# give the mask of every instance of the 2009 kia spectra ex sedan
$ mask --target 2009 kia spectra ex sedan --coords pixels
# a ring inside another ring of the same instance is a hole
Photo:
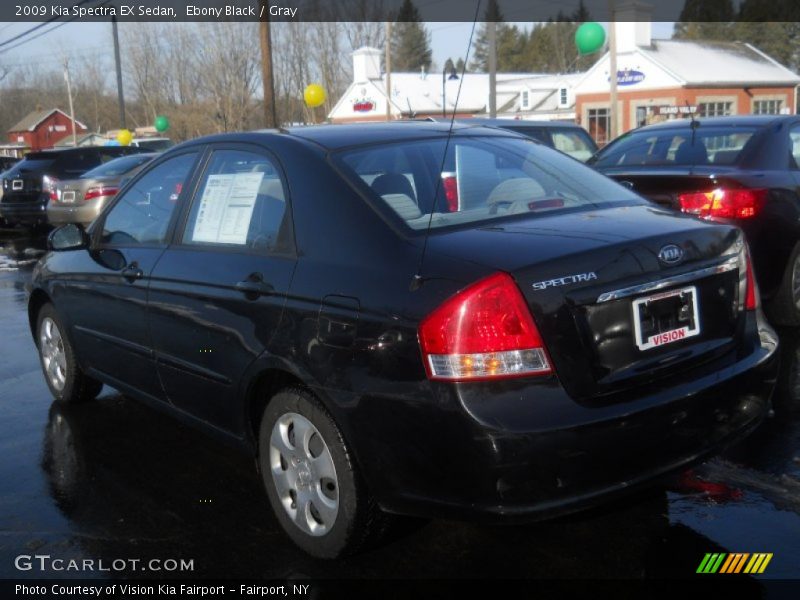
[[[529,140],[494,129],[429,123],[331,126],[207,137],[169,149],[129,182],[87,231],[69,224],[51,233],[51,250],[36,267],[29,306],[30,321],[48,386],[59,401],[92,399],[104,383],[241,443],[255,454],[276,517],[293,541],[313,555],[331,558],[357,550],[384,530],[389,514],[456,517],[539,518],[579,509],[699,460],[750,432],[766,414],[776,373],[776,336],[762,318],[746,247],[739,229],[667,212],[568,157]]]

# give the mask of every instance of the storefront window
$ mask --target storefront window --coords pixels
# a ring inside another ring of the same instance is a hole
[[[599,145],[605,144],[609,141],[610,121],[609,108],[604,108],[590,109],[588,111],[588,128],[590,134]]]
[[[763,100],[753,100],[753,114],[759,115],[760,114],[780,114],[782,107],[782,100],[778,99],[767,99]]]
[[[698,104],[698,111],[700,115],[704,117],[725,116],[731,115],[732,102],[706,102]]]

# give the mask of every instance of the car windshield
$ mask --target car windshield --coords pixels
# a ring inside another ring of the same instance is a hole
[[[152,159],[151,155],[140,154],[114,159],[91,170],[82,175],[81,178],[113,177],[123,175],[129,172]]]
[[[755,132],[756,128],[732,127],[712,127],[701,125],[695,129],[687,127],[679,129],[653,129],[631,133],[608,146],[597,155],[593,163],[595,167],[634,166],[642,165],[653,166],[734,165],[738,163],[740,156]]]
[[[393,143],[347,150],[335,158],[347,177],[371,199],[389,208],[414,230],[443,227],[473,222],[490,221],[511,215],[537,215],[561,211],[593,208],[610,204],[644,202],[641,198],[618,184],[560,153],[529,140],[486,136],[482,137],[454,137],[448,142],[446,138],[411,142]]]

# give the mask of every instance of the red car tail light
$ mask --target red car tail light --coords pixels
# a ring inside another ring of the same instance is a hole
[[[682,212],[706,218],[748,219],[756,216],[760,211],[766,198],[768,190],[764,189],[732,189],[718,188],[708,192],[695,192],[678,195]]]
[[[760,296],[756,280],[754,276],[754,272],[751,255],[747,244],[743,243],[738,253],[739,286],[738,299],[738,309],[750,311],[755,310],[760,306]]]
[[[47,175],[44,175],[42,179],[42,188],[44,192],[48,194],[49,202],[58,202],[59,198],[58,190],[57,189],[58,179]]]
[[[449,381],[479,380],[549,374],[551,369],[543,342],[520,290],[508,274],[496,273],[466,288],[447,300],[420,323],[418,334],[424,362],[429,378]]]
[[[442,174],[442,186],[444,193],[448,212],[457,212],[459,209],[459,199],[457,181],[455,173],[446,172]]]
[[[112,196],[117,194],[120,188],[114,187],[108,187],[102,186],[100,187],[95,187],[89,188],[86,192],[84,196],[84,200],[88,200],[103,196]]]
[[[746,261],[746,283],[745,306],[745,310],[756,310],[760,304],[760,296],[757,288],[757,284],[754,275],[752,264],[752,261],[748,247],[745,251]]]

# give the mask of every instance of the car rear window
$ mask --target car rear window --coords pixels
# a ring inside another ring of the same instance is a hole
[[[111,177],[123,175],[152,159],[154,155],[141,154],[137,155],[127,156],[113,159],[83,174],[81,178]]]
[[[14,165],[4,173],[4,177],[10,179],[22,177],[28,174],[33,173],[39,174],[45,171],[51,167],[55,161],[55,156],[52,156],[40,153],[30,153],[25,158]]]
[[[700,126],[695,129],[688,128],[634,132],[605,148],[597,157],[594,163],[595,167],[634,166],[642,165],[651,166],[690,166],[713,165],[736,165],[744,149],[753,137],[756,128],[732,127],[714,127]]]
[[[454,137],[448,142],[446,138],[386,144],[345,150],[334,158],[347,177],[372,200],[390,209],[414,230],[435,228],[474,222],[486,222],[513,215],[533,216],[558,211],[579,210],[620,203],[643,203],[642,199],[625,188],[557,151],[523,138],[486,137]]]

